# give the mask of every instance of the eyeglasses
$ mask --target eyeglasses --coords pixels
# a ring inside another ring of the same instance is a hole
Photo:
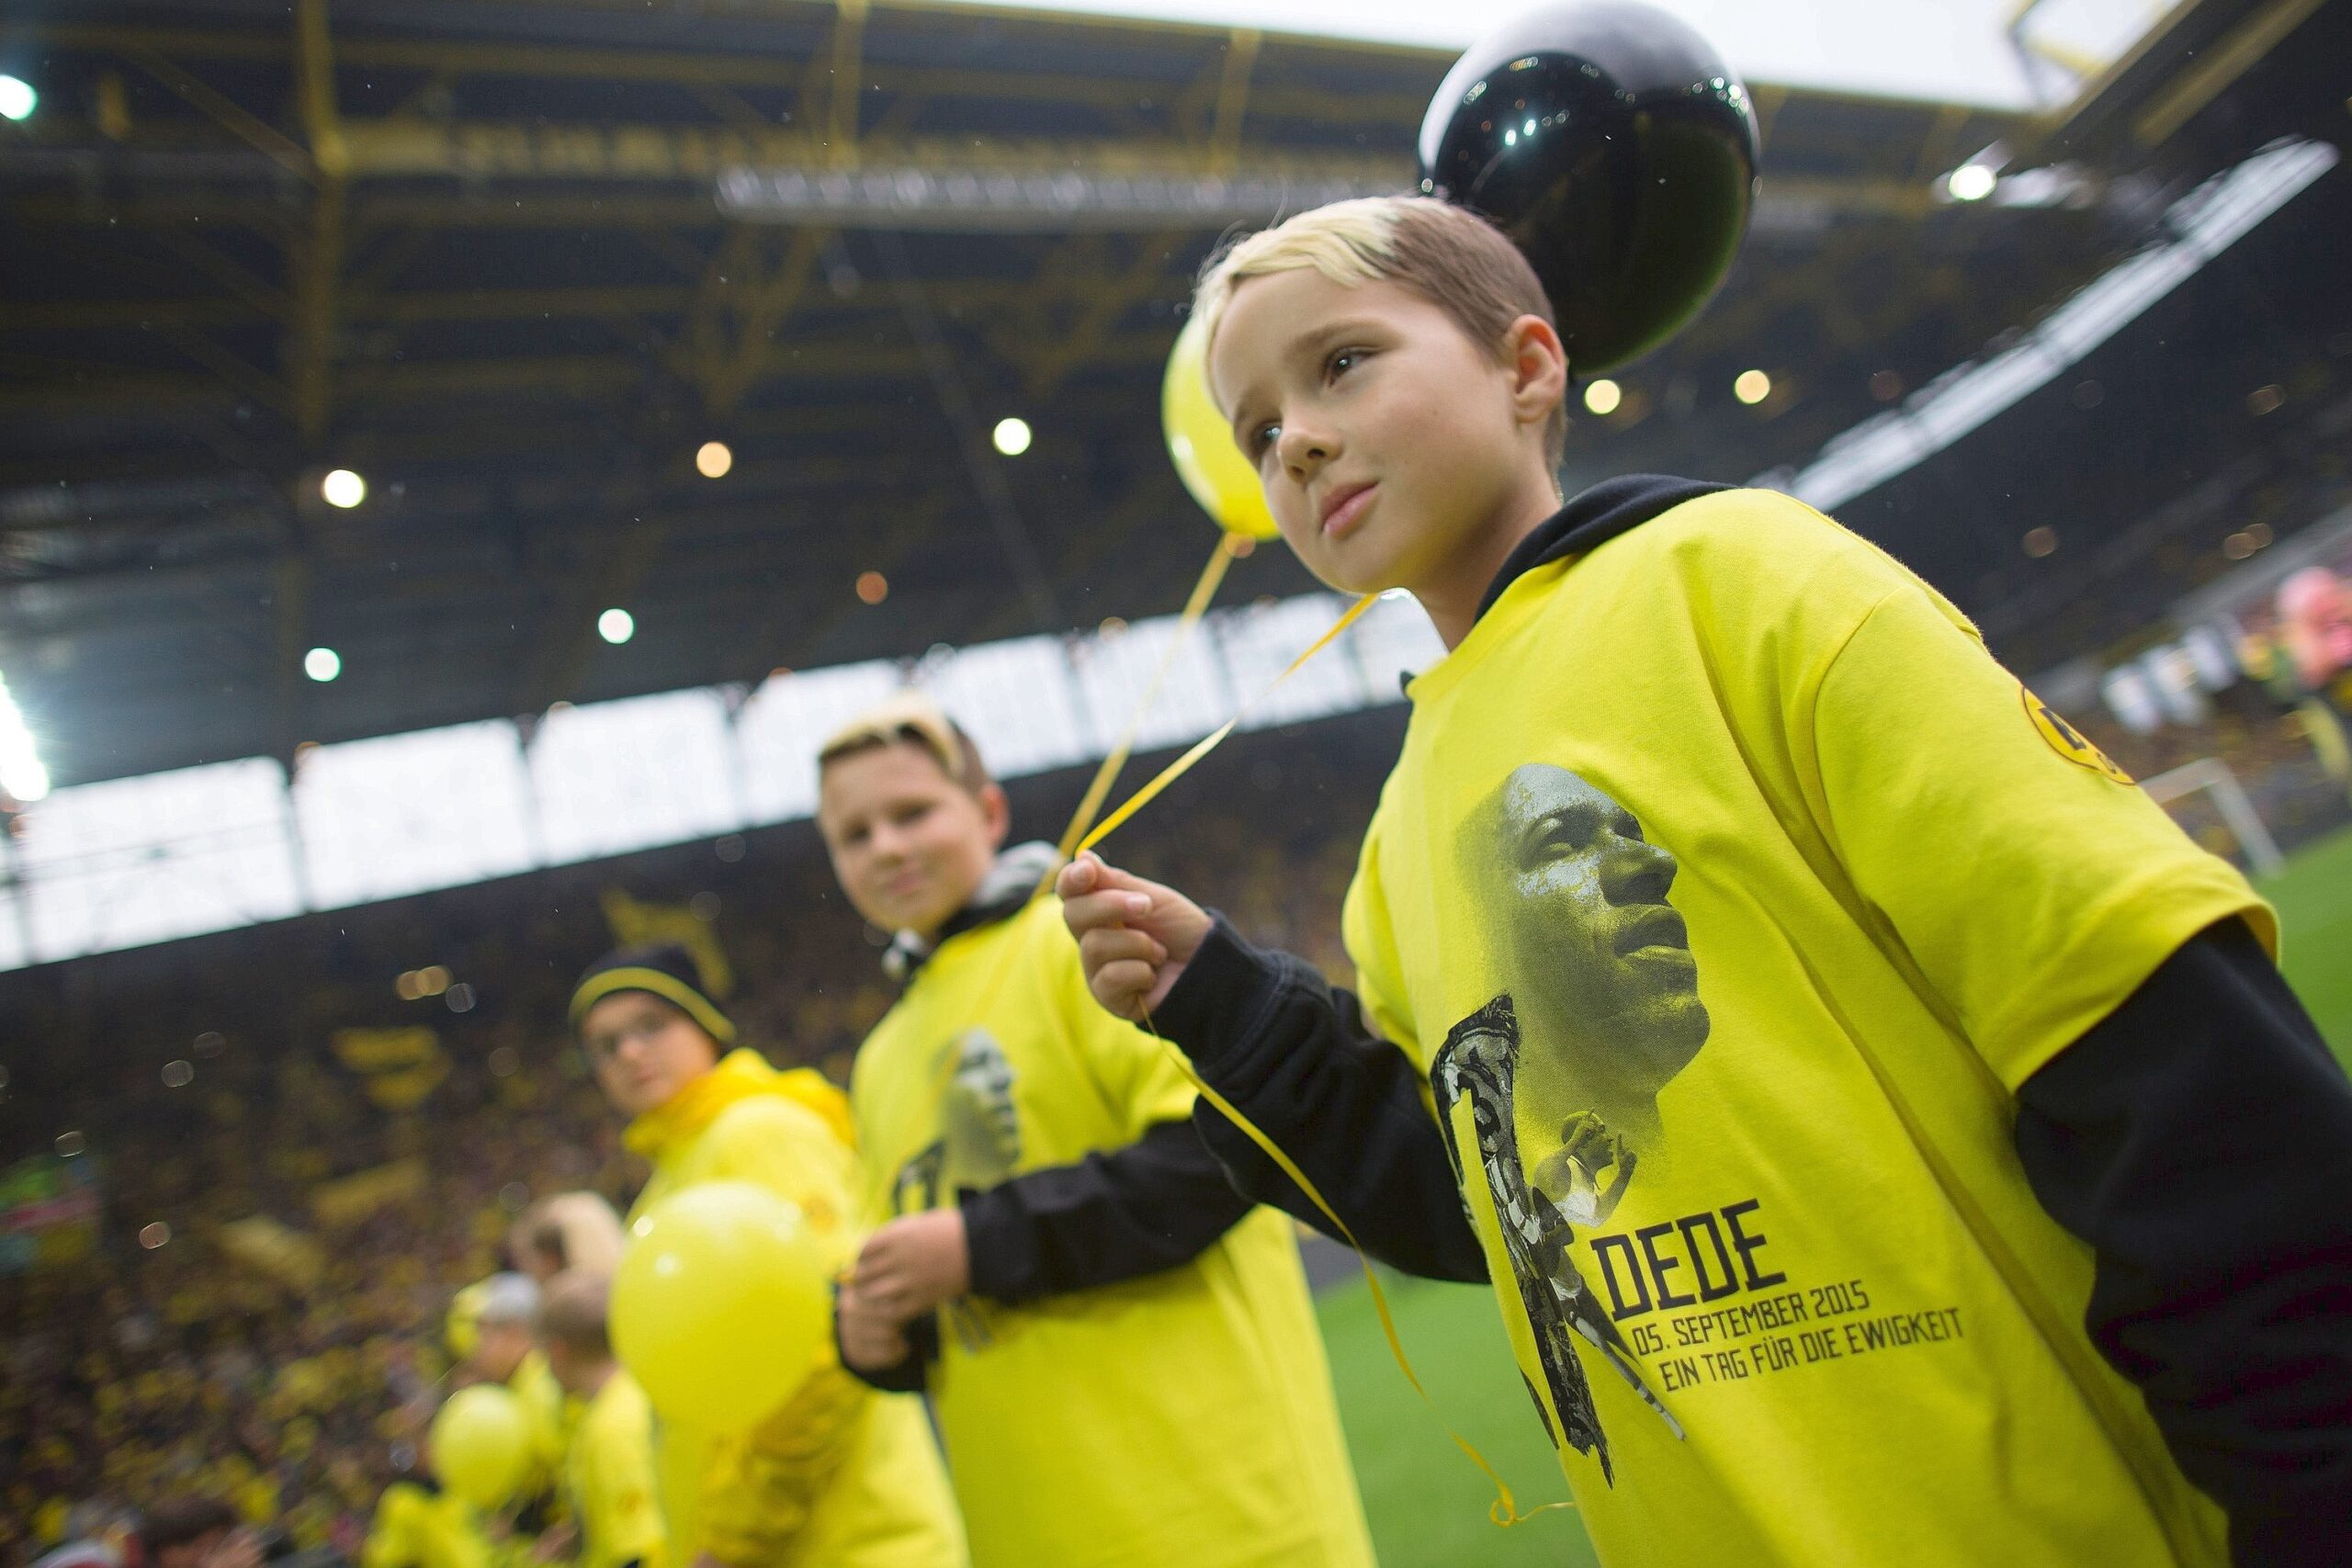
[[[672,1018],[659,1014],[650,1014],[616,1029],[598,1031],[583,1036],[581,1045],[594,1065],[601,1066],[613,1060],[633,1040],[650,1041],[675,1021]]]

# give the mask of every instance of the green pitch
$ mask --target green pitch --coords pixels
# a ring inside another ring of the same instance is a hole
[[[1364,1503],[1384,1568],[1578,1568],[1597,1562],[1572,1511],[1545,1514],[1506,1531],[1487,1522],[1488,1484],[1446,1438],[1392,1363],[1366,1289],[1359,1282],[1325,1291],[1318,1305]],[[1408,1350],[1445,1418],[1504,1474],[1525,1508],[1566,1496],[1566,1487],[1508,1350],[1497,1309],[1487,1289],[1388,1278],[1390,1296]],[[2262,889],[2279,908],[2285,936],[2285,969],[2340,1056],[2352,1066],[2352,829],[2301,852]]]

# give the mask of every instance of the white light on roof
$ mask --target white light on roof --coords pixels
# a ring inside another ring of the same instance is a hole
[[[32,736],[7,689],[5,677],[0,677],[0,792],[28,805],[44,799],[50,792],[51,780]]]
[[[731,449],[723,442],[714,440],[704,443],[697,450],[695,461],[698,472],[705,477],[715,479],[725,476],[732,468],[734,459]]]
[[[1026,452],[1033,443],[1033,433],[1027,423],[1017,417],[1009,417],[1000,421],[994,428],[992,438],[997,450],[1007,457],[1017,457]]]
[[[326,474],[321,481],[321,495],[329,504],[341,509],[355,509],[365,501],[368,491],[367,480],[356,471],[345,468],[336,468]]]
[[[1964,202],[1979,201],[1991,195],[1998,184],[1998,176],[1993,169],[1984,164],[1972,163],[1955,169],[1947,178],[1948,190],[1954,200]]]
[[[1749,369],[1742,372],[1736,379],[1734,386],[1735,396],[1742,403],[1750,406],[1763,402],[1770,394],[1773,386],[1768,373],[1760,369]]]
[[[22,121],[32,114],[38,103],[38,93],[29,84],[13,75],[0,74],[0,118],[12,121]]]
[[[308,678],[322,683],[334,682],[341,672],[342,661],[338,653],[331,648],[320,647],[310,649],[304,657],[303,669]]]
[[[605,610],[598,618],[597,629],[600,636],[605,642],[615,645],[626,644],[633,637],[635,628],[634,617],[625,608],[614,607]]]
[[[1609,378],[1593,380],[1587,388],[1584,396],[1585,405],[1591,413],[1601,416],[1613,412],[1622,403],[1622,390],[1618,383]]]

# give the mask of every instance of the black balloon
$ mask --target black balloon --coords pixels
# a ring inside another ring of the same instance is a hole
[[[1534,10],[1502,25],[1475,44],[1450,71],[1430,104],[1419,141],[1421,189],[1484,214],[1504,230],[1530,260],[1552,301],[1574,375],[1589,377],[1631,361],[1665,342],[1699,312],[1723,278],[1744,236],[1754,197],[1758,141],[1751,103],[1743,85],[1701,34],[1676,17],[1646,5],[1598,0]]]

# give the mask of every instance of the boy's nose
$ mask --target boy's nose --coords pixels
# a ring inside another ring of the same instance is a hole
[[[1313,429],[1286,426],[1279,439],[1279,454],[1286,469],[1303,484],[1337,455],[1337,442],[1329,433]]]

